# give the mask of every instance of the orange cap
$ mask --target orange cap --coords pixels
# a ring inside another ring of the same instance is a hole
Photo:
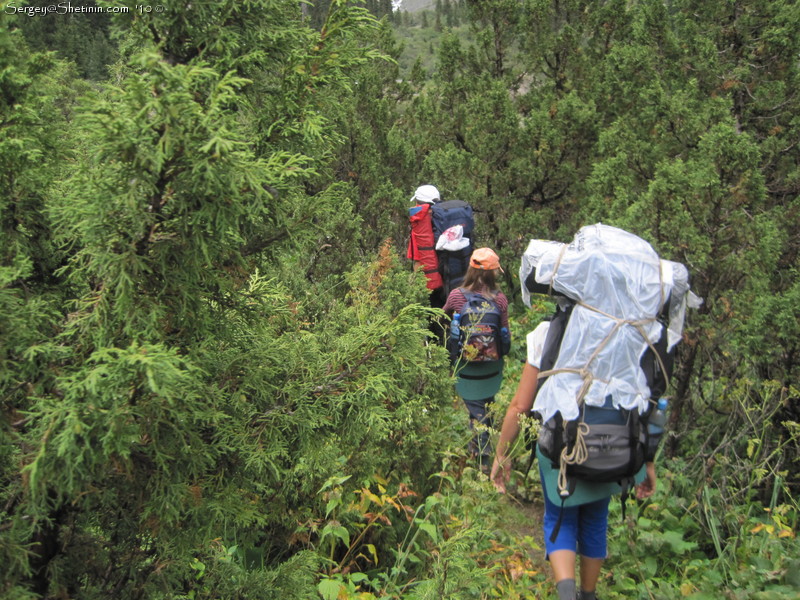
[[[478,248],[472,254],[470,260],[470,266],[482,270],[489,270],[498,269],[502,272],[504,272],[500,266],[499,258],[495,252],[489,248]]]

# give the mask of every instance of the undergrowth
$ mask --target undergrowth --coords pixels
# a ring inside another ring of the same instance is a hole
[[[639,599],[644,600],[796,600],[800,595],[800,542],[796,537],[800,507],[790,485],[792,460],[797,448],[797,424],[783,423],[783,436],[774,436],[771,417],[786,398],[770,387],[742,386],[738,396],[727,398],[733,416],[724,427],[699,419],[691,430],[671,434],[681,436],[677,458],[657,458],[658,484],[656,494],[645,502],[629,499],[624,521],[619,499],[612,500],[609,521],[609,555],[597,589],[603,600]],[[528,473],[529,457],[522,435],[512,453],[515,460],[509,495],[499,495],[488,479],[467,457],[467,414],[455,395],[448,432],[453,449],[442,459],[442,469],[431,477],[438,481],[437,492],[420,498],[411,490],[376,479],[371,485],[344,498],[332,493],[335,486],[322,492],[330,495],[328,522],[320,533],[317,548],[325,553],[329,567],[318,588],[324,600],[388,598],[407,599],[544,599],[557,597],[544,554],[541,529],[542,504],[536,463]],[[518,380],[524,355],[524,333],[535,326],[536,317],[524,315],[511,321],[517,346],[507,363],[504,384],[491,411],[498,430]],[[379,557],[376,539],[392,550]]]

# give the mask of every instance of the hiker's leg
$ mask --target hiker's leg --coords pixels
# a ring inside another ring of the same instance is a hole
[[[470,450],[473,455],[480,460],[482,466],[485,462],[489,466],[491,457],[490,438],[489,431],[475,431],[477,424],[491,426],[491,422],[487,413],[487,407],[495,398],[491,398],[478,400],[463,400],[468,411],[470,419],[470,427],[473,431],[473,435],[470,445]]]
[[[548,555],[548,559],[552,569],[554,579],[557,583],[564,580],[570,580],[575,581],[576,552],[566,550],[559,550],[553,552]]]
[[[596,590],[597,582],[605,559],[589,558],[581,555],[580,568],[580,587],[583,596],[592,597],[587,594],[593,594]]]
[[[429,323],[429,329],[433,334],[440,345],[445,345],[447,329],[447,324],[450,320],[442,316],[437,318],[431,316]],[[429,296],[431,308],[442,308],[447,300],[442,286],[431,291]]]
[[[429,298],[431,307],[436,308],[441,308],[446,304],[447,295],[443,287],[439,287],[432,290],[429,294]]]
[[[607,535],[608,513],[610,497],[580,506],[578,537],[578,549],[581,557],[580,574],[581,590],[591,593],[595,592],[602,566],[607,554]]]
[[[575,569],[578,527],[578,507],[562,507],[551,502],[544,489],[545,509],[543,523],[545,546],[547,557],[550,563],[559,594],[559,600],[565,599],[572,600],[575,596]],[[557,525],[558,527],[557,535],[553,541],[552,535]],[[559,516],[561,520],[559,526]]]
[[[576,583],[574,578],[566,578],[557,581],[556,588],[559,600],[576,600]]]

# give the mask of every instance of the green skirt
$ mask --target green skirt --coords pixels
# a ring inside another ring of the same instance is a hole
[[[617,483],[592,483],[578,480],[574,493],[568,497],[564,503],[564,507],[576,506],[592,502],[621,493],[622,489],[621,485]],[[549,500],[557,506],[561,506],[561,499],[558,493],[558,469],[553,467],[552,461],[541,453],[537,444],[536,453],[543,487]],[[636,474],[634,482],[636,486],[646,478],[646,465]]]
[[[504,361],[502,357],[499,361],[472,363],[465,363],[463,367],[457,368],[456,392],[465,400],[480,400],[490,398],[496,395],[500,389],[503,377]]]

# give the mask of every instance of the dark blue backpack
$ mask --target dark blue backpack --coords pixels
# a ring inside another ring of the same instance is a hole
[[[445,294],[461,285],[469,264],[469,260],[474,248],[472,237],[474,226],[473,208],[463,200],[450,200],[443,202],[435,203],[432,207],[432,223],[435,242],[443,232],[456,225],[462,225],[464,237],[469,238],[470,244],[466,247],[457,251],[437,250],[439,268],[443,281]]]
[[[461,361],[472,363],[496,361],[509,352],[510,348],[510,337],[502,333],[502,315],[496,303],[491,299],[479,293],[460,288],[465,298],[466,302],[461,311],[459,324],[460,334],[457,340],[450,339],[450,351],[452,362]]]

